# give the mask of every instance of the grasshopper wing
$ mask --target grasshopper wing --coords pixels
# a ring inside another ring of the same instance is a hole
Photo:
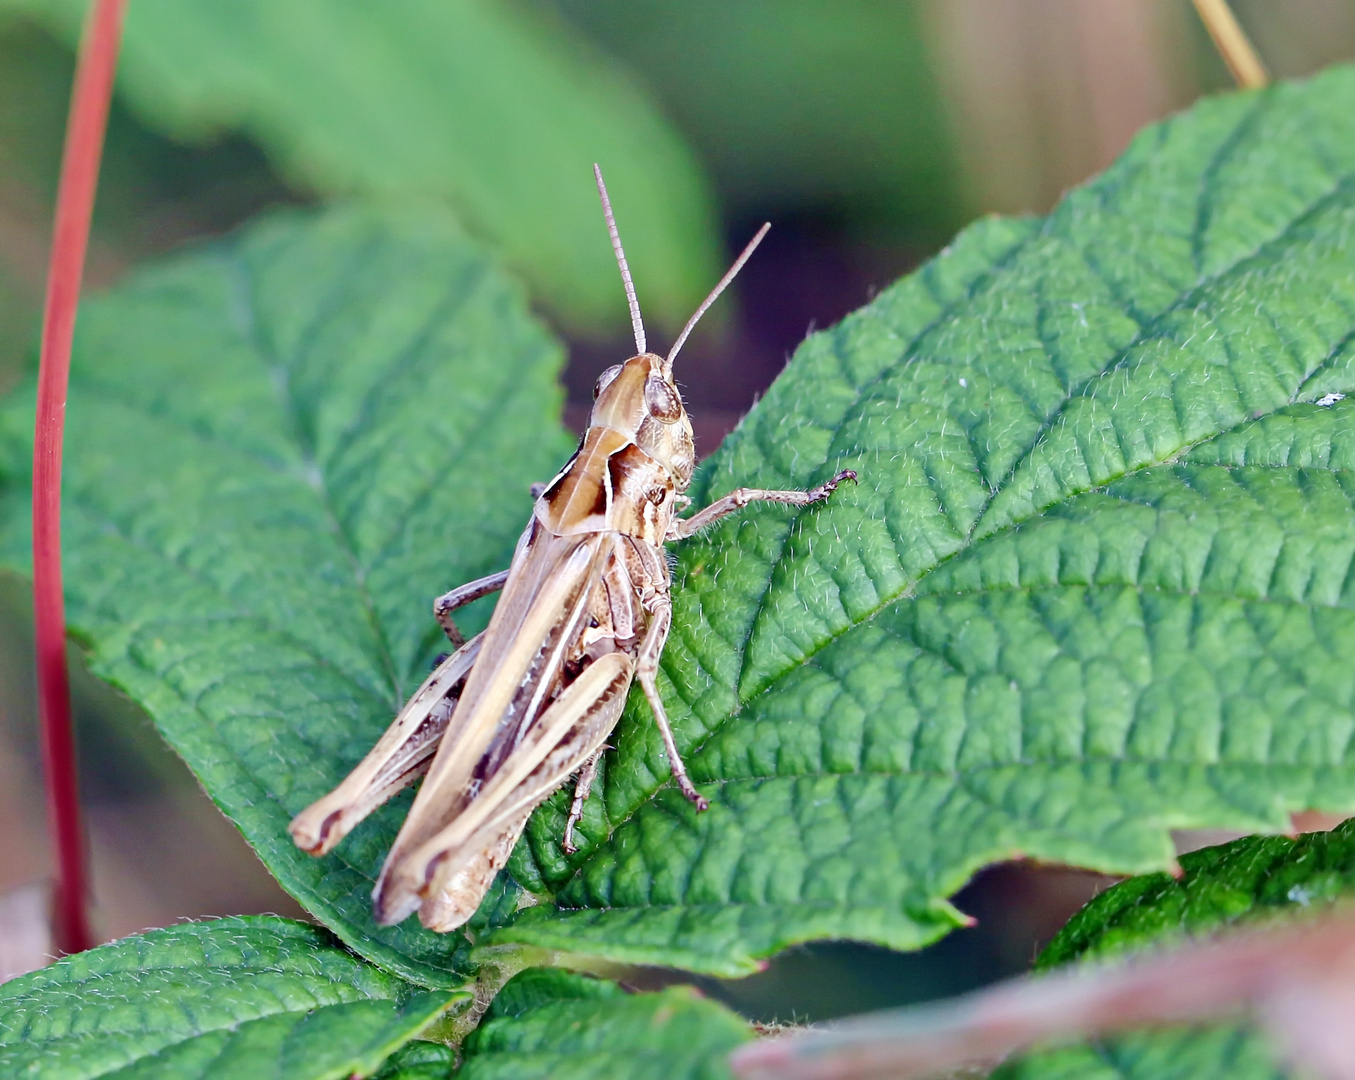
[[[547,707],[473,801],[452,822],[396,865],[388,864],[377,892],[400,896],[419,895],[421,921],[432,930],[454,929],[472,915],[492,877],[487,867],[505,860],[532,810],[601,747],[619,719],[635,669],[632,658],[620,651],[608,653],[594,661]]]
[[[430,896],[437,867],[412,855],[464,814],[516,752],[563,686],[565,661],[576,648],[604,564],[613,552],[606,533],[557,536],[534,519],[521,539],[497,607],[482,637],[479,661],[473,666],[428,773],[386,861],[372,898],[377,921],[385,926],[403,920]],[[485,842],[490,845],[507,827],[502,822]],[[469,906],[478,904],[482,891]],[[556,785],[569,774],[557,776]]]
[[[292,821],[288,830],[299,847],[313,855],[325,855],[373,810],[426,771],[449,722],[466,679],[479,655],[482,635],[478,635],[441,663],[429,676],[401,710],[382,738],[336,789],[303,810]]]

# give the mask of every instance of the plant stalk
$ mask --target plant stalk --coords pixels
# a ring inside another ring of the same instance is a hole
[[[56,855],[53,903],[52,942],[59,953],[79,952],[95,944],[88,911],[88,874],[78,783],[66,652],[60,521],[62,451],[71,348],[126,0],[94,0],[83,30],[64,145],[47,282],[39,368],[33,467],[33,570],[37,680],[49,838]]]
[[[1241,27],[1226,0],[1195,0],[1195,7],[1211,38],[1239,88],[1244,89],[1259,89],[1269,85],[1269,75],[1247,36]]]

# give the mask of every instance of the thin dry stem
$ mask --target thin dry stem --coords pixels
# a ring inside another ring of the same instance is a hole
[[[1214,43],[1238,86],[1244,89],[1263,88],[1269,84],[1269,75],[1226,0],[1194,0],[1195,6]]]

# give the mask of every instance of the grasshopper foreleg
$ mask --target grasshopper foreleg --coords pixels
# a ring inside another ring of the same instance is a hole
[[[477,599],[502,589],[510,571],[505,570],[462,585],[437,598],[433,606],[434,616],[450,640],[459,648],[466,641],[451,617],[453,611]]]
[[[573,837],[575,825],[582,819],[583,808],[597,774],[599,761],[603,752],[608,747],[602,747],[583,764],[577,776],[574,793],[563,835],[562,847],[566,854],[574,854],[577,850]]]
[[[807,491],[740,488],[718,500],[687,519],[674,518],[665,540],[678,540],[692,535],[723,517],[742,508],[752,502],[762,501],[804,506],[826,500],[843,481],[857,482],[856,472],[845,469],[823,484]]]

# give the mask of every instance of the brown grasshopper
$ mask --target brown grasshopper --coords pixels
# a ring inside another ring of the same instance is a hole
[[[709,806],[686,775],[655,680],[671,621],[670,576],[664,544],[687,537],[752,501],[768,501],[803,506],[822,501],[855,473],[845,470],[812,491],[735,490],[689,518],[679,518],[696,462],[692,429],[672,374],[674,359],[697,322],[733,278],[769,229],[764,225],[687,324],[665,359],[647,351],[638,302],[600,170],[595,166],[597,186],[630,309],[637,355],[601,373],[588,427],[575,454],[551,482],[537,492],[534,510],[507,570],[466,584],[435,600],[434,615],[458,649],[436,667],[370,753],[335,790],[297,815],[289,829],[298,846],[316,856],[327,853],[372,810],[425,772],[427,776],[385,862],[372,897],[378,924],[395,925],[417,909],[424,927],[446,933],[471,918],[535,808],[574,773],[578,779],[561,846],[568,852],[606,740],[617,723],[633,679],[638,680],[659,728],[676,784],[699,811]],[[456,608],[501,589],[501,596],[485,632],[466,642],[451,617]]]

